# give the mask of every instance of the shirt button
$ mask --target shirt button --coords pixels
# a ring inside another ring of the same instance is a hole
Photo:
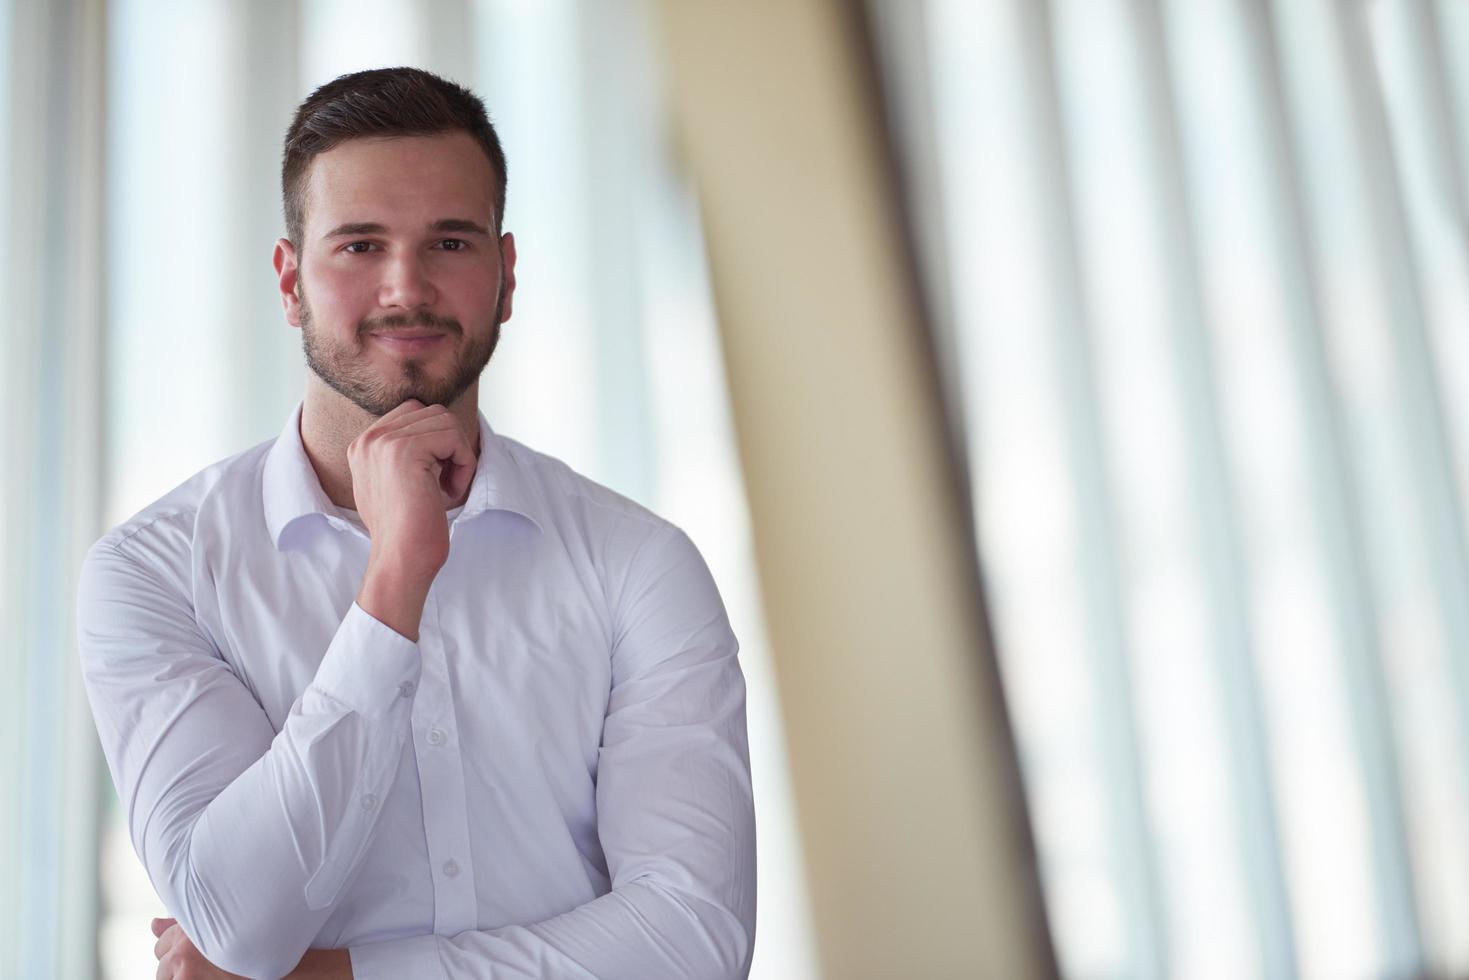
[[[457,876],[459,872],[459,867],[455,861],[451,859],[445,862],[443,866],[443,872],[446,876],[451,877]]]
[[[415,689],[414,683],[410,681],[405,681],[399,685],[400,692],[400,696],[405,697],[410,697],[413,693]]]
[[[436,746],[442,744],[445,740],[445,734],[440,730],[435,728],[431,730],[428,736],[428,740],[431,744]]]
[[[361,798],[361,805],[363,810],[368,811],[372,810],[377,804],[378,800],[374,794],[369,793]]]

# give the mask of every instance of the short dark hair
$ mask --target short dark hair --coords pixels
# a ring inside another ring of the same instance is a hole
[[[306,185],[312,159],[349,139],[364,137],[421,136],[460,130],[467,132],[483,149],[496,175],[493,200],[495,230],[501,231],[506,196],[507,172],[503,150],[481,100],[470,90],[422,69],[397,67],[361,71],[343,75],[317,88],[299,105],[285,138],[282,167],[283,210],[288,238],[299,251],[302,245]]]

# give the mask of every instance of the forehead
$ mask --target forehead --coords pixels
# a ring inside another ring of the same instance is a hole
[[[346,222],[377,222],[396,230],[401,225],[424,225],[447,216],[476,218],[493,226],[494,169],[478,143],[467,133],[455,132],[425,136],[351,139],[313,158],[305,191],[307,229],[331,228]]]

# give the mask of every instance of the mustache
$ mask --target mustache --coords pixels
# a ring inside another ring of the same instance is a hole
[[[411,315],[389,315],[373,320],[364,320],[359,323],[357,333],[359,340],[364,340],[370,333],[386,329],[397,329],[419,327],[440,330],[455,336],[462,335],[462,327],[457,320],[451,317],[439,317],[425,310]]]

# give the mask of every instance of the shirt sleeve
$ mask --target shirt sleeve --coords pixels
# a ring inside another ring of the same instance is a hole
[[[738,647],[708,568],[687,535],[673,528],[645,546],[648,558],[635,564],[615,614],[612,687],[599,756],[596,789],[598,831],[612,879],[611,892],[545,921],[447,936],[428,935],[352,947],[350,953],[355,980],[382,980],[392,977],[576,980],[721,980],[748,976],[755,932],[755,835],[745,711],[745,683],[737,658]]]
[[[254,695],[223,659],[196,620],[186,575],[157,560],[135,560],[106,538],[88,552],[79,581],[77,619],[82,674],[101,742],[139,856],[160,899],[206,959],[227,971],[251,977],[281,977],[294,969],[327,918],[338,893],[364,854],[408,737],[411,689],[421,671],[417,645],[352,604],[331,641],[313,681],[294,703],[279,734]]]

